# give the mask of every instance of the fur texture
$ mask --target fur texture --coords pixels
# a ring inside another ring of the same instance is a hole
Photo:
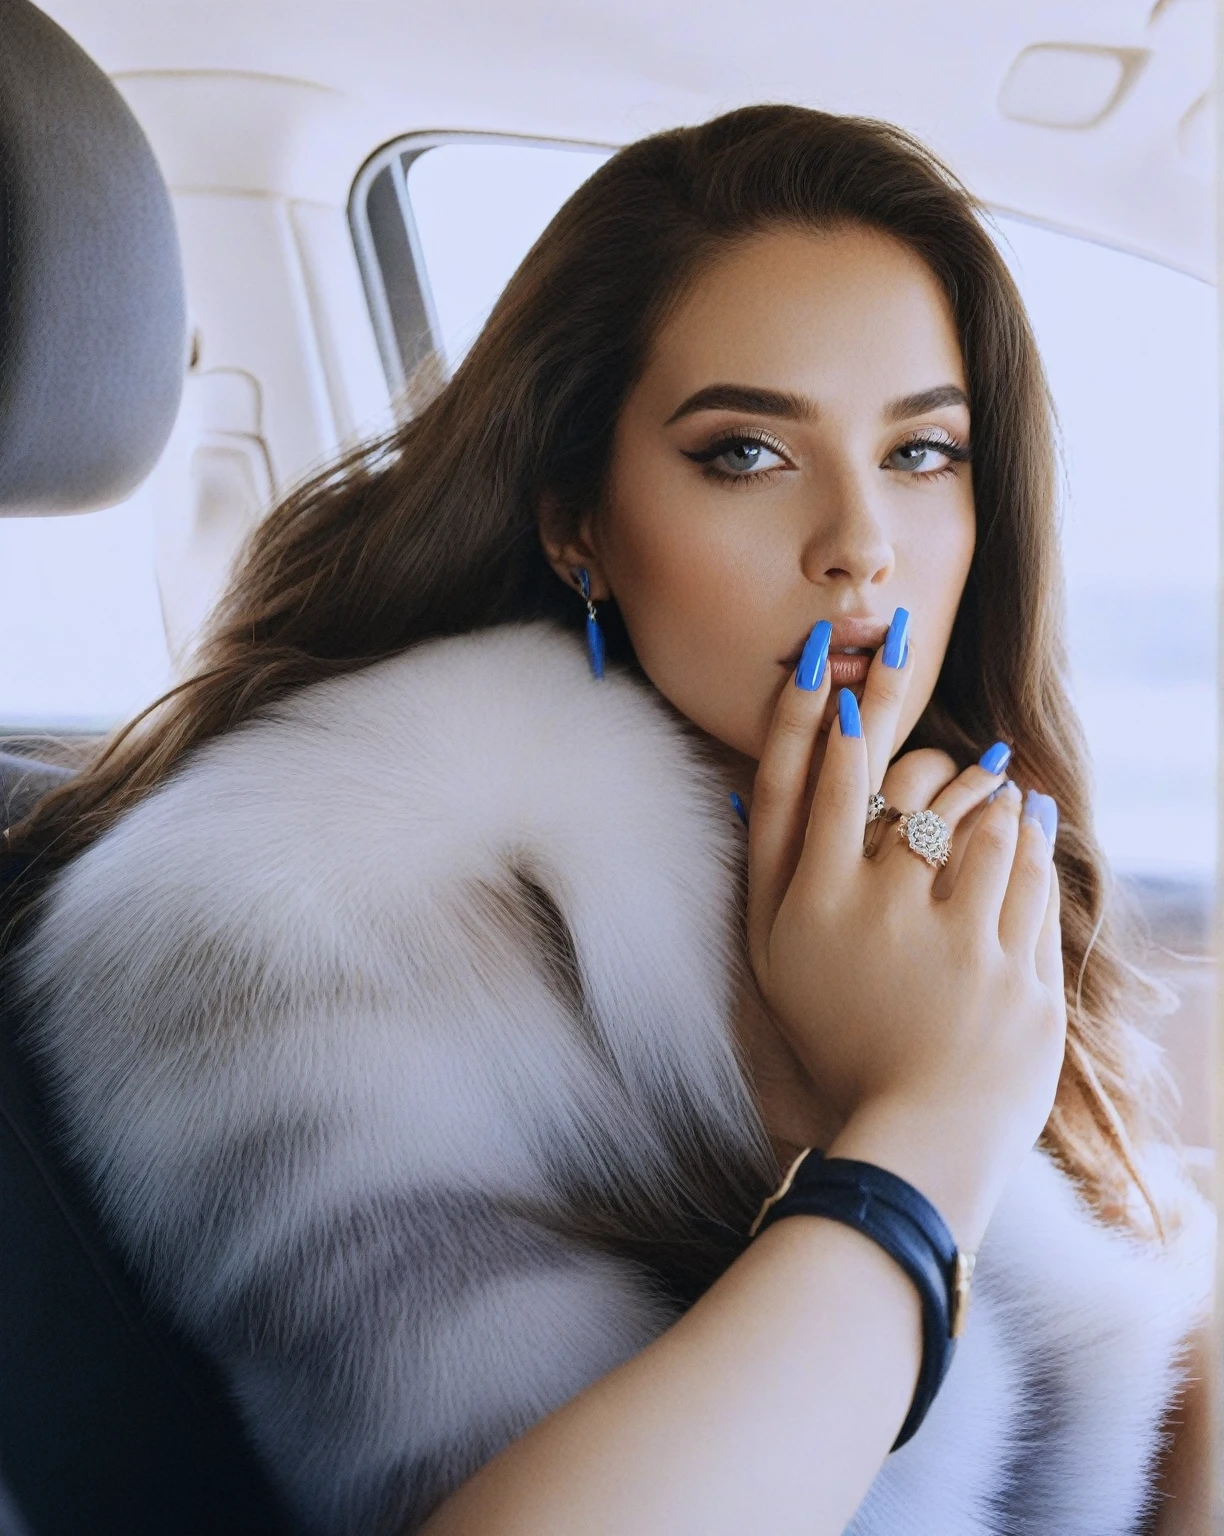
[[[622,674],[592,681],[576,638],[542,623],[447,639],[296,695],[269,717],[213,742],[60,875],[19,968],[34,1005],[35,1036],[110,1226],[159,1301],[222,1364],[257,1442],[308,1529],[333,1536],[409,1529],[508,1439],[648,1342],[728,1263],[775,1168],[729,1033],[742,838],[717,777],[657,695]],[[1034,1152],[1001,1203],[980,1257],[974,1312],[948,1380],[919,1436],[887,1461],[850,1528],[855,1536],[1123,1536],[1141,1521],[1161,1417],[1176,1387],[1179,1346],[1206,1304],[1211,1235],[1197,1219],[1174,1251],[1157,1256],[1094,1224],[1054,1166]]]

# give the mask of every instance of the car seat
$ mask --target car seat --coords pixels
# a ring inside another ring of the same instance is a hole
[[[0,0],[0,516],[81,512],[116,503],[139,484],[158,458],[176,416],[186,359],[183,288],[172,209],[149,145],[111,81],[66,34],[26,0]],[[143,1298],[139,1285],[107,1241],[83,1182],[65,1156],[44,1087],[23,1046],[20,1019],[0,968],[0,1532],[5,1536],[209,1536],[290,1531],[217,1374]],[[6,824],[23,814],[64,772],[0,753],[0,802]]]

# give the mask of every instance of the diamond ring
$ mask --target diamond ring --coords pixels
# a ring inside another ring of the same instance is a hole
[[[910,849],[921,857],[932,867],[941,867],[948,863],[951,835],[950,828],[944,819],[930,809],[902,814],[897,822],[898,832],[906,841]]]

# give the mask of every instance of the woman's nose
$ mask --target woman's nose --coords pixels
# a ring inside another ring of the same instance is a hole
[[[895,558],[892,542],[878,509],[873,507],[869,489],[855,477],[847,475],[826,488],[801,554],[801,567],[806,578],[815,584],[844,583],[857,587],[882,584],[892,574]]]

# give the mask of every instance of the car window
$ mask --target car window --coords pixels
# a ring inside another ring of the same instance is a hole
[[[0,567],[4,595],[0,603],[0,732],[11,735],[101,732],[128,717],[160,694],[170,682],[170,666],[155,570],[153,521],[149,500],[138,493],[130,501],[108,510],[77,516],[0,518]]]
[[[607,152],[538,146],[455,144],[415,156],[406,173],[407,193],[433,300],[443,352],[450,369],[457,365],[480,329],[494,300],[562,202],[609,156]]]
[[[1032,317],[1060,419],[1066,477],[1063,518],[1071,660],[1075,692],[1094,758],[1099,831],[1116,865],[1157,875],[1211,881],[1215,859],[1217,498],[1216,291],[1195,279],[1142,259],[1012,220],[1000,220],[1001,239]]]

